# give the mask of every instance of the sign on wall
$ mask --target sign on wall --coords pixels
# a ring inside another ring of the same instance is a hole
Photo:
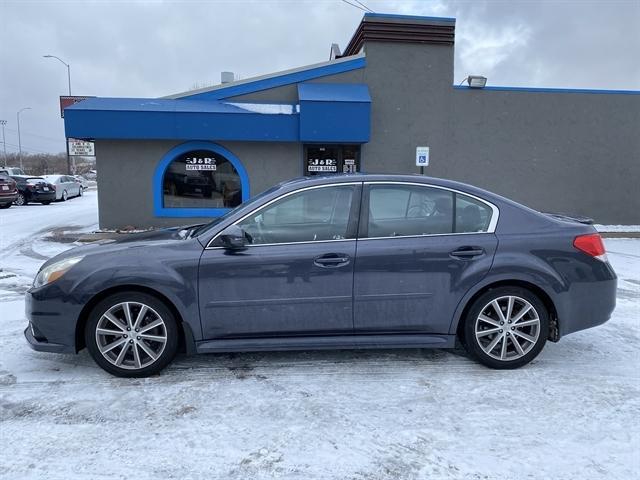
[[[328,159],[308,159],[308,172],[337,172],[337,159],[326,158]]]
[[[424,167],[429,165],[429,147],[421,146],[417,147],[416,148],[416,165],[420,167]]]
[[[186,171],[217,171],[216,158],[206,157],[186,157]]]
[[[71,138],[68,138],[69,156],[95,156],[95,151],[94,142],[93,142]]]

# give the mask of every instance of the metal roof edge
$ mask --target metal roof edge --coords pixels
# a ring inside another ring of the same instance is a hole
[[[484,90],[493,91],[505,91],[549,93],[573,93],[596,94],[615,94],[640,95],[640,90],[625,90],[603,89],[586,89],[535,87],[518,87],[496,86],[486,86],[482,88],[474,88],[463,85],[453,85],[454,89],[459,90],[467,90],[480,91]]]
[[[221,99],[285,85],[320,77],[366,67],[364,52],[356,55],[295,68],[233,82],[165,96],[159,99],[184,99],[203,94],[211,93],[212,99]]]

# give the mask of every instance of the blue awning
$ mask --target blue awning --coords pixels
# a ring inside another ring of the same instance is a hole
[[[324,142],[330,143],[343,142],[363,143],[369,141],[370,121],[370,99],[366,85],[354,84],[311,84],[298,84],[299,104],[272,103],[253,103],[219,100],[124,98],[89,98],[66,108],[64,117],[66,137],[86,139],[161,139],[190,140],[199,139],[237,141]]]
[[[321,142],[330,141],[342,143],[348,142],[363,143],[368,142],[370,138],[370,120],[371,100],[367,84],[302,83],[298,85],[298,94],[300,105],[300,141],[307,142]]]

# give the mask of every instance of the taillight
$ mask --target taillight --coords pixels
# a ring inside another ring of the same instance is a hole
[[[574,239],[573,246],[577,249],[589,255],[604,261],[606,261],[606,251],[601,236],[597,232],[592,234],[587,234],[578,236]]]

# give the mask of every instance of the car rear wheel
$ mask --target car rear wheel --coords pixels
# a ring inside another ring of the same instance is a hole
[[[468,352],[479,362],[492,368],[501,369],[512,369],[520,367],[530,362],[540,353],[546,342],[549,329],[549,314],[543,302],[531,291],[518,287],[501,287],[487,291],[474,301],[466,316],[464,326],[464,344]]]
[[[0,209],[4,209],[9,208],[11,207],[11,203],[0,204]]]
[[[24,194],[20,193],[19,193],[14,203],[18,206],[23,206],[27,204],[28,202]]]
[[[62,192],[62,196],[61,200],[63,201],[66,201],[68,198],[68,194],[67,190],[65,190]]]
[[[137,292],[114,294],[99,302],[90,313],[85,330],[85,341],[90,354],[99,366],[111,374],[122,377],[145,377],[158,373],[171,362],[177,352],[178,342],[178,327],[175,319],[169,308],[154,296]]]

